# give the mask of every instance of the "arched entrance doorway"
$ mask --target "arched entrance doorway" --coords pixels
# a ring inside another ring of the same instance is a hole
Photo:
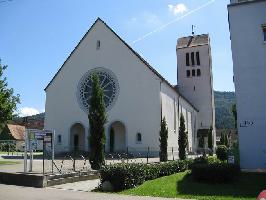
[[[123,123],[119,121],[115,121],[117,122],[113,122],[110,126],[109,137],[109,142],[110,152],[125,152],[126,150],[126,131],[125,127]]]
[[[84,151],[85,149],[85,130],[84,126],[80,123],[76,123],[72,125],[70,129],[70,146],[71,151]]]

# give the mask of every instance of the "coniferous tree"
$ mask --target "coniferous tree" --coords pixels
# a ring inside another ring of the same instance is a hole
[[[105,109],[104,96],[102,88],[100,87],[99,78],[97,74],[93,74],[92,77],[92,93],[90,101],[89,113],[88,115],[90,127],[90,133],[89,142],[91,150],[89,159],[92,169],[99,169],[104,163],[104,155],[105,135],[105,131],[104,126],[107,120],[106,110]]]
[[[224,136],[224,144],[227,148],[229,145],[228,134],[225,133]]]
[[[232,107],[231,111],[233,115],[234,119],[234,126],[236,130],[237,130],[237,113],[236,104],[233,104]],[[236,132],[237,135],[237,131]]]
[[[178,139],[179,151],[179,157],[181,160],[185,160],[186,159],[186,155],[187,141],[187,134],[185,124],[184,117],[182,113],[181,112],[180,120],[179,135]]]
[[[14,96],[13,88],[8,88],[7,79],[7,78],[3,76],[4,74],[4,72],[7,68],[7,66],[2,66],[1,63],[1,58],[0,61],[0,134],[4,128],[7,121],[12,119],[13,117],[14,112],[16,109],[17,102],[18,103],[20,103],[19,99],[19,95]]]
[[[168,160],[167,149],[168,143],[167,145],[168,135],[168,130],[166,121],[165,116],[161,122],[160,139],[159,138],[160,144],[160,161],[162,162],[166,162]]]
[[[213,137],[212,133],[213,129],[211,126],[210,129],[208,131],[208,147],[211,151],[211,155],[212,154],[213,148]]]

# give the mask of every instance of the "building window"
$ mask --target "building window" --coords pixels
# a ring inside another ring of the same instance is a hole
[[[186,53],[186,66],[190,66],[189,57],[189,53]]]
[[[200,66],[200,57],[199,52],[196,52],[196,57],[197,65]]]
[[[190,70],[188,70],[186,71],[187,77],[190,77]]]
[[[201,70],[199,69],[197,69],[197,76],[201,76]]]
[[[61,144],[62,143],[62,139],[61,135],[58,135],[57,138],[57,144]]]
[[[142,137],[141,133],[137,133],[136,138],[137,143],[141,143],[142,141]]]
[[[193,68],[192,72],[192,76],[195,76],[195,70]]]
[[[265,42],[266,44],[266,25],[263,25],[262,29],[263,28],[264,43]]]
[[[101,46],[100,40],[97,40],[96,49],[99,50],[100,48],[100,44]]]
[[[194,66],[195,65],[194,52],[191,53],[191,58],[192,66]]]
[[[193,89],[194,89],[194,92],[196,90],[195,85]]]

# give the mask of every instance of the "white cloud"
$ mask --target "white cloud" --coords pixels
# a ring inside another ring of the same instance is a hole
[[[24,108],[20,108],[18,114],[18,115],[22,117],[34,115],[38,114],[41,112],[37,109],[28,107],[22,107]]]
[[[182,14],[188,11],[188,9],[185,4],[181,3],[175,5],[169,4],[168,7],[169,11],[175,15],[180,14]]]

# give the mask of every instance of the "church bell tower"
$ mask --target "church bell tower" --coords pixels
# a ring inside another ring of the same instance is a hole
[[[197,120],[195,125],[197,132],[197,138],[202,137],[207,137],[208,130],[212,127],[213,129],[213,143],[215,147],[216,143],[215,116],[214,96],[213,87],[212,68],[211,49],[209,36],[207,33],[202,35],[194,35],[178,39],[176,48],[177,56],[177,78],[178,88],[181,94],[184,96],[199,110]]]

